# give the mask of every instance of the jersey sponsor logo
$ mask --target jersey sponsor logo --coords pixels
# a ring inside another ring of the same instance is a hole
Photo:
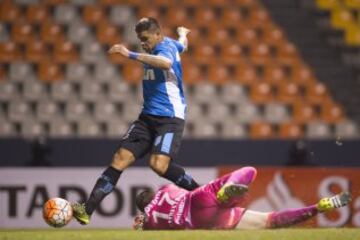
[[[146,80],[155,80],[155,73],[153,69],[145,69],[144,74],[144,75],[143,79]]]

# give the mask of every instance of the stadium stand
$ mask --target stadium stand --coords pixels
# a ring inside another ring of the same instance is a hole
[[[120,137],[126,130],[128,124],[136,118],[140,110],[139,85],[143,75],[141,65],[116,56],[107,56],[107,49],[114,43],[125,42],[133,49],[139,49],[133,27],[137,19],[144,16],[154,16],[160,19],[167,34],[176,38],[175,30],[180,24],[191,28],[189,51],[183,55],[184,82],[188,99],[188,122],[184,135],[189,138],[262,139],[331,138],[339,136],[343,138],[359,138],[358,124],[347,113],[347,104],[334,97],[334,87],[324,75],[318,74],[319,67],[306,57],[300,44],[288,37],[292,34],[277,21],[276,3],[263,3],[257,0],[200,1],[190,0],[176,1],[155,0],[151,1],[83,0],[13,1],[5,0],[0,2],[0,117],[0,137],[48,135],[52,137]],[[359,0],[318,0],[312,5],[304,4],[303,11],[326,11],[329,25],[344,32],[343,42],[360,54]],[[319,16],[323,22],[324,15]]]

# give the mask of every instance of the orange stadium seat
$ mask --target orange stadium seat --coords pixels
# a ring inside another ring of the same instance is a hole
[[[22,14],[21,9],[18,5],[13,4],[12,1],[6,0],[4,0],[0,2],[0,21],[5,22],[13,22],[17,20],[19,20]]]
[[[310,67],[304,64],[294,64],[296,65],[292,65],[291,72],[291,80],[295,83],[301,86],[305,86],[310,84],[314,84],[315,82],[315,77]]]
[[[256,65],[264,65],[270,63],[272,60],[270,51],[270,47],[266,43],[260,42],[258,43],[256,43],[252,44],[250,51],[250,56],[249,56],[252,63]]]
[[[248,21],[246,22],[252,27],[261,27],[267,24],[272,22],[272,21],[267,10],[263,8],[251,8],[251,9]]]
[[[314,84],[310,84],[306,86],[305,93],[306,101],[307,101],[312,104],[320,104],[330,99],[329,94],[329,93],[325,84],[318,82]]]
[[[272,87],[270,84],[263,82],[259,83],[255,83],[251,85],[250,93],[250,97],[253,102],[257,104],[264,104],[273,100],[274,98],[273,94]]]
[[[117,27],[107,22],[104,21],[97,24],[96,29],[96,36],[98,41],[103,44],[112,45],[116,43],[120,43],[121,41],[121,37]]]
[[[240,44],[236,42],[232,42],[225,46],[222,46],[221,49],[221,58],[224,63],[234,64],[238,63],[239,59],[243,58],[243,51]]]
[[[205,44],[201,44],[194,46],[193,53],[194,51],[194,56],[195,60],[197,63],[208,64],[215,61],[216,59],[216,51],[215,46],[214,46],[210,44],[204,43]]]
[[[72,43],[68,41],[67,42],[63,42],[55,44],[53,54],[53,60],[57,63],[67,63],[74,62],[78,61],[78,54],[76,48],[73,43]]]
[[[228,6],[230,7],[223,8],[223,11],[221,19],[221,25],[225,27],[237,27],[240,25],[242,25],[242,23],[244,20],[243,14],[239,8],[235,6]]]
[[[255,122],[250,125],[250,137],[253,139],[265,139],[274,138],[275,136],[274,130],[271,125],[271,124],[263,122]]]
[[[263,80],[271,84],[278,84],[288,80],[287,74],[286,73],[284,69],[281,65],[271,64],[266,64],[268,65],[264,65],[264,73]]]
[[[217,21],[218,17],[217,17],[214,9],[210,7],[203,7],[199,8],[196,8],[195,10],[194,17],[194,21],[195,23],[198,27],[203,26],[209,26],[213,24],[213,23]]]
[[[309,104],[305,103],[304,102],[303,100],[299,100],[293,104],[293,115],[294,121],[301,124],[316,120],[318,119],[318,116],[314,108],[314,107]]]
[[[279,137],[283,139],[299,139],[303,137],[304,133],[302,126],[298,124],[291,122],[286,122],[279,125]]]
[[[202,5],[202,1],[196,0],[182,0],[182,5],[186,7],[198,7]]]
[[[225,6],[231,5],[231,1],[215,0],[208,0],[204,2],[207,2],[205,3],[213,7],[220,8],[227,7]]]
[[[35,24],[43,23],[49,19],[49,11],[47,6],[45,5],[29,5],[26,12],[26,18],[28,23]]]
[[[291,64],[296,64],[300,59],[300,57],[295,45],[289,42],[280,42],[278,43],[280,44],[276,45],[277,49],[276,51],[277,53],[275,58],[279,63],[293,65]]]
[[[250,64],[242,62],[242,63],[237,65],[235,68],[235,80],[245,85],[248,85],[253,84],[258,82],[258,77],[255,68]]]
[[[201,68],[199,65],[193,63],[193,62],[186,61],[184,62],[183,63],[183,75],[184,83],[187,85],[191,85],[197,83],[203,79],[203,76]]]
[[[282,82],[278,85],[277,86],[277,91],[276,100],[280,102],[290,104],[288,103],[293,103],[300,100],[301,97],[299,87],[295,83],[291,82]]]
[[[27,43],[25,47],[25,59],[33,63],[38,63],[44,61],[48,61],[50,58],[49,54],[48,47],[47,45],[40,41],[35,40]]]
[[[230,81],[231,79],[231,75],[228,67],[227,66],[220,63],[216,63],[209,66],[208,76],[208,80],[212,83],[217,85],[220,84],[224,84]]]
[[[324,102],[321,106],[321,110],[320,115],[321,119],[328,123],[329,123],[333,124],[338,123],[344,120],[344,113],[342,108],[338,104],[328,101],[329,102]]]
[[[324,10],[331,10],[340,6],[340,1],[338,0],[316,0],[316,6],[321,9]]]
[[[68,0],[47,0],[43,2],[47,5],[54,6],[56,6],[62,4],[64,4],[70,1]]]
[[[22,22],[17,22],[12,25],[11,37],[12,39],[15,43],[25,43],[29,41],[31,41],[35,39],[35,35],[33,30],[33,26],[31,24]]]
[[[38,69],[38,75],[39,79],[43,81],[50,82],[61,80],[63,78],[63,74],[61,68],[58,64],[51,62],[47,61],[39,64]]]
[[[82,12],[83,18],[83,19],[86,23],[90,25],[94,25],[101,21],[102,19],[106,18],[103,8],[100,7],[102,6],[94,5],[85,5],[83,9],[83,14]]]
[[[190,35],[192,34],[194,29],[194,25],[192,22],[188,13],[188,11],[185,7],[179,6],[177,7],[173,7],[168,9],[165,14],[166,21],[166,25],[169,27],[177,27],[180,25],[184,26],[191,29],[191,31]]]
[[[242,45],[250,45],[258,41],[259,40],[258,37],[256,30],[247,26],[245,26],[237,29],[236,34],[236,40]]]
[[[114,6],[120,4],[124,4],[124,1],[122,0],[98,0],[97,3],[98,3],[102,6]]]
[[[22,59],[22,55],[20,50],[18,46],[13,42],[7,42],[3,43],[0,43],[0,62],[3,63],[8,63]]]
[[[137,84],[141,82],[143,78],[143,71],[142,64],[140,64],[134,61],[128,61],[124,63],[122,70],[122,75],[127,82],[131,84]]]
[[[231,35],[229,29],[224,28],[223,26],[215,25],[213,26],[208,28],[209,36],[207,39],[210,43],[220,45],[224,45],[226,46],[233,40]]]
[[[42,41],[46,43],[51,43],[53,44],[57,42],[63,42],[64,40],[64,36],[62,28],[60,25],[50,22],[45,22],[45,23],[41,25],[40,36]]]
[[[257,0],[234,0],[234,4],[242,7],[251,8],[249,7],[253,8],[258,7],[259,3],[259,1]]]
[[[263,28],[262,27],[263,33],[263,34],[262,38],[264,42],[270,45],[276,46],[283,45],[287,42],[285,35],[284,37],[284,32],[277,26],[273,24],[267,24],[263,26],[268,26]]]
[[[138,16],[138,19],[145,17],[153,17],[157,19],[160,23],[163,22],[167,22],[163,20],[163,16],[162,15],[157,7],[158,6],[150,5],[142,5],[139,9],[137,16]]]

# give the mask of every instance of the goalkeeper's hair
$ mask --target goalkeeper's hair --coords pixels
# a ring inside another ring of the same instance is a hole
[[[142,212],[144,212],[145,207],[151,202],[155,195],[154,191],[150,190],[145,190],[136,196],[135,203],[138,209]]]
[[[152,33],[158,32],[161,30],[160,26],[158,22],[155,18],[150,17],[147,17],[140,19],[138,23],[136,24],[135,29],[136,33],[140,33],[144,31],[148,31]]]

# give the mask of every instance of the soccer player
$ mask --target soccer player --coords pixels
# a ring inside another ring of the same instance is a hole
[[[327,198],[323,198],[316,204],[307,207],[287,210],[276,212],[261,212],[249,210],[239,207],[249,186],[254,180],[257,173],[255,168],[251,167],[244,167],[209,183],[192,191],[188,191],[179,188],[174,185],[167,185],[160,189],[156,194],[151,191],[145,191],[136,196],[136,205],[142,213],[135,218],[134,228],[147,230],[164,229],[251,229],[278,228],[290,226],[304,221],[320,213],[326,212],[347,205],[351,199],[350,193],[343,193]]]
[[[158,175],[171,181],[180,187],[189,190],[193,190],[199,186],[189,174],[180,166],[171,161],[178,152],[184,127],[186,105],[182,83],[182,70],[180,60],[180,54],[186,50],[188,45],[187,35],[190,31],[184,27],[180,27],[176,30],[179,36],[177,41],[163,35],[158,20],[148,17],[140,20],[135,26],[135,30],[142,47],[146,53],[131,52],[122,44],[116,44],[110,48],[109,54],[118,54],[129,59],[141,62],[144,68],[144,75],[142,84],[144,101],[142,111],[139,117],[129,128],[127,132],[123,137],[119,148],[114,155],[111,164],[98,179],[88,200],[84,204],[73,203],[74,217],[82,224],[88,224],[93,212],[105,196],[112,192],[122,172],[138,158],[150,153],[149,165]]]

